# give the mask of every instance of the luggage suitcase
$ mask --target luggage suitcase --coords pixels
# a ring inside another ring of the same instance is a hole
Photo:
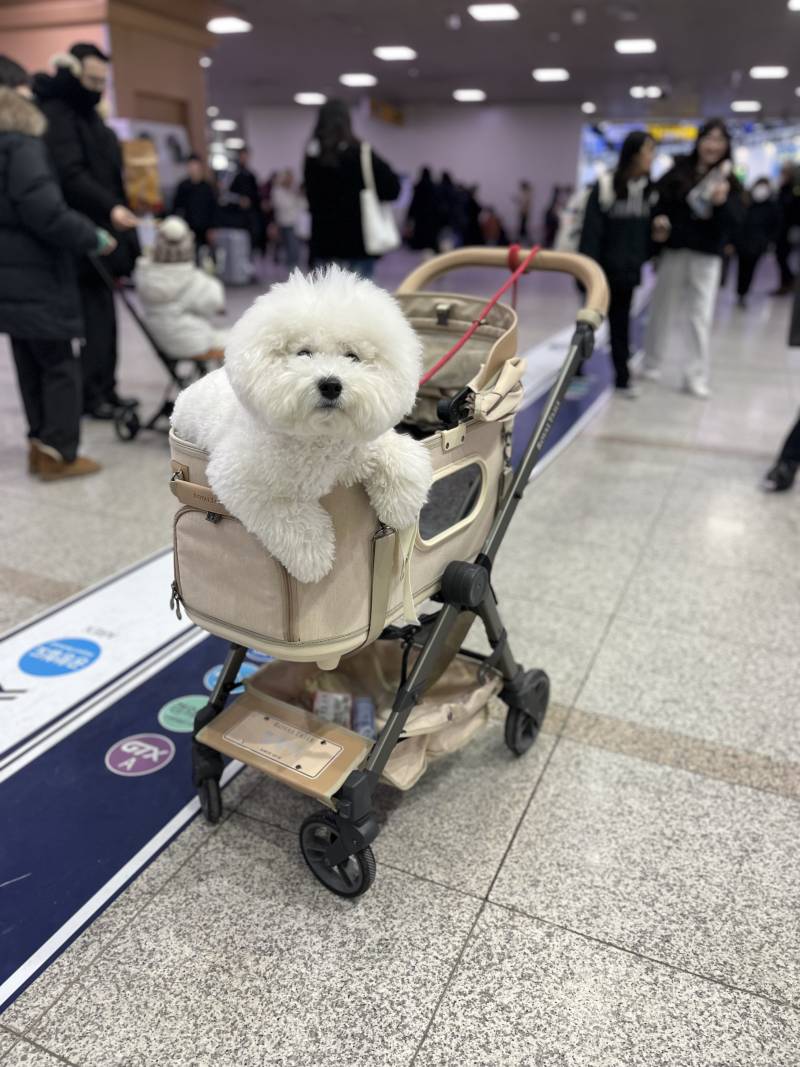
[[[251,259],[251,245],[249,232],[243,229],[233,229],[223,228],[216,231],[215,246],[217,265],[219,277],[225,285],[237,286],[250,284],[253,279],[253,269]]]

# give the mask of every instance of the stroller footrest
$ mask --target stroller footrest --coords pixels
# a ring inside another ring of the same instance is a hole
[[[370,740],[336,723],[325,720],[307,711],[253,690],[248,690],[198,733],[197,740],[206,746],[254,767],[279,781],[332,807],[331,797],[338,791],[350,773],[362,765],[373,744]]]

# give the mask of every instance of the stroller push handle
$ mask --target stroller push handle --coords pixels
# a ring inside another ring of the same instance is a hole
[[[543,250],[535,257],[528,270],[542,270],[569,274],[585,288],[587,294],[584,308],[577,315],[578,322],[587,322],[593,329],[599,328],[607,313],[609,301],[609,289],[604,272],[594,260],[584,255]],[[452,270],[469,267],[486,267],[509,268],[508,250],[501,248],[468,247],[454,250],[435,257],[422,264],[408,275],[397,289],[397,294],[410,294],[424,288],[430,281]],[[521,250],[518,254],[518,262],[522,261],[529,251]]]

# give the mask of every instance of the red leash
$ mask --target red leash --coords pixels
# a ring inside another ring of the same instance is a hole
[[[446,365],[474,334],[484,321],[485,317],[498,302],[503,294],[513,285],[515,289],[514,294],[514,303],[516,303],[516,284],[518,280],[526,271],[540,250],[540,246],[535,245],[521,263],[519,258],[521,247],[518,243],[509,248],[508,258],[509,268],[512,272],[511,276],[493,296],[481,311],[479,317],[475,320],[464,334],[420,379],[420,386],[425,385],[440,369]]]

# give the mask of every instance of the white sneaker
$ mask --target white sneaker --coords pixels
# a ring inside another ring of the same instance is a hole
[[[684,382],[683,391],[699,399],[706,400],[710,398],[711,394],[709,387],[704,381],[697,379],[686,378]]]
[[[615,395],[622,397],[628,400],[634,400],[640,397],[641,393],[641,389],[633,383],[629,383],[626,387],[615,387]]]
[[[641,371],[641,377],[647,380],[656,382],[661,380],[661,370],[657,367],[652,367],[644,366]]]

